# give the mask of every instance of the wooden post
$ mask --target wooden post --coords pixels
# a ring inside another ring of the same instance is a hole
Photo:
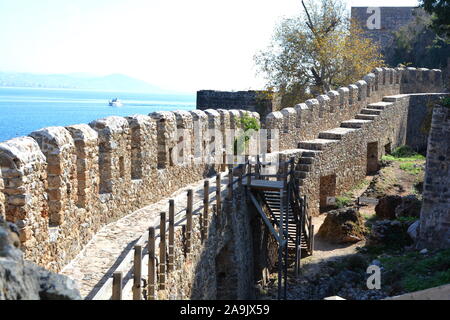
[[[245,169],[245,166],[241,164],[240,166],[239,164],[238,174],[239,172],[238,177],[238,187],[240,188],[242,187],[243,177],[243,173]]]
[[[217,216],[220,212],[221,208],[221,176],[219,172],[216,177],[216,202],[217,210],[216,212]]]
[[[247,188],[250,188],[251,182],[251,164],[249,159],[248,164],[247,171],[247,175],[246,182]]]
[[[165,212],[161,212],[160,217],[160,256],[159,254],[160,259],[159,268],[160,266],[159,279],[159,290],[164,290],[165,288],[166,272],[166,214]]]
[[[295,169],[295,159],[296,158],[292,157],[290,159],[290,167],[289,171],[291,171],[290,177],[292,178],[290,179],[295,179],[294,171]]]
[[[312,255],[314,248],[313,249],[314,243],[314,227],[312,223],[312,218],[310,215],[309,220],[309,235],[310,237],[309,250],[311,254]]]
[[[232,199],[233,195],[233,170],[231,169],[229,169],[228,178],[228,192],[227,199],[230,200]]]
[[[155,293],[156,286],[155,288],[156,272],[156,268],[155,245],[155,230],[154,226],[149,228],[148,251],[148,259],[149,257],[148,264],[148,295],[147,299],[150,300],[155,300]]]
[[[203,242],[207,236],[208,221],[209,211],[209,180],[205,180],[204,183],[204,193],[203,208],[203,212],[201,230],[201,238]]]
[[[174,270],[174,237],[175,239],[174,232],[174,222],[175,224],[174,212],[175,210],[174,199],[170,199],[169,202],[169,253],[168,270],[169,272]]]
[[[227,165],[226,161],[227,159],[226,155],[226,151],[223,151],[222,158],[222,163],[223,161],[221,171],[224,172],[226,171]]]
[[[134,248],[134,264],[133,285],[133,300],[141,300],[142,298],[141,277],[142,277],[141,272],[142,274],[142,247],[139,245],[135,245]]]
[[[192,232],[192,221],[193,201],[193,190],[189,188],[187,195],[187,199],[186,220],[186,246],[185,251],[188,255],[189,254],[191,250],[191,244],[192,238],[191,240]]]
[[[288,170],[288,162],[285,161],[283,165],[283,180],[284,188],[287,189],[286,186],[287,188],[287,184],[288,174],[287,176]]]
[[[257,155],[257,159],[256,160],[257,162],[255,166],[255,179],[260,179],[261,169],[260,157],[261,156]]]
[[[122,272],[114,272],[113,276],[112,295],[112,300],[122,300]]]

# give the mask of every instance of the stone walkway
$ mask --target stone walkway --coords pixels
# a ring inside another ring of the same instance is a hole
[[[115,222],[109,224],[100,229],[97,233],[79,254],[67,265],[63,269],[61,273],[68,276],[77,281],[82,296],[86,299],[91,299],[102,285],[111,277],[113,273],[129,252],[133,250],[134,245],[144,233],[145,234],[150,226],[159,226],[159,214],[163,211],[168,212],[169,203],[169,199],[175,199],[175,221],[179,220],[185,211],[187,200],[187,189],[193,189],[194,201],[193,211],[203,206],[203,193],[204,179],[177,191],[170,196],[154,204],[147,206],[128,215]],[[210,201],[215,201],[216,185],[216,176],[209,178],[210,184]],[[226,186],[228,179],[222,173],[222,199],[224,199],[226,190]],[[129,266],[131,269],[131,262]]]

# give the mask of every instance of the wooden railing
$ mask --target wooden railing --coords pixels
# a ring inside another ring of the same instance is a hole
[[[243,174],[234,176],[241,166],[230,167],[226,175],[219,172],[215,178],[204,180],[203,199],[195,203],[192,189],[187,190],[187,200],[185,209],[175,214],[175,199],[169,199],[168,222],[166,212],[161,212],[159,226],[150,226],[147,232],[140,236],[134,247],[134,252],[130,251],[123,259],[112,275],[95,293],[91,299],[96,300],[120,300],[132,296],[133,301],[145,299],[150,300],[156,299],[157,289],[162,290],[166,289],[166,276],[175,269],[175,226],[180,225],[183,229],[186,241],[183,249],[184,255],[189,255],[192,249],[193,215],[195,206],[200,222],[200,235],[202,242],[206,239],[211,205],[213,209],[211,214],[220,215],[223,208],[223,195],[228,200],[233,199],[233,189],[237,188],[236,184],[242,185]],[[216,184],[215,196],[211,195],[210,188],[211,181]],[[147,264],[147,277],[143,278],[142,271]],[[222,183],[225,179],[227,183],[226,191],[222,187]],[[159,250],[159,261],[157,261],[156,250]],[[159,266],[159,272],[155,269]]]
[[[183,228],[185,240],[183,251],[185,255],[191,254],[192,244],[193,221],[194,207],[199,207],[195,210],[199,216],[200,226],[200,236],[202,243],[207,237],[207,230],[210,217],[210,206],[214,207],[211,214],[220,215],[223,208],[223,199],[229,200],[233,198],[234,189],[243,185],[244,178],[249,186],[252,178],[261,179],[275,179],[279,181],[284,181],[287,188],[288,203],[306,202],[299,198],[297,193],[293,191],[295,179],[294,159],[278,163],[261,163],[258,156],[254,165],[248,160],[243,164],[236,166],[228,166],[228,172],[224,174],[219,172],[214,179],[205,179],[203,189],[204,198],[194,204],[193,189],[187,190],[187,200],[185,209],[175,213],[175,200],[170,198],[169,203],[168,218],[165,212],[161,212],[159,226],[150,226],[147,232],[142,235],[135,244],[134,251],[128,252],[110,278],[94,293],[92,300],[125,299],[130,297],[134,300],[140,300],[144,299],[151,300],[156,299],[157,289],[162,290],[166,288],[167,275],[175,269],[175,227],[179,225]],[[288,234],[277,232],[261,208],[260,214],[266,226],[282,248],[287,249]],[[282,166],[282,170],[278,170],[277,174],[263,174],[261,168],[275,165]],[[287,230],[288,219],[284,219],[277,228],[280,230]],[[308,229],[308,238],[312,233],[311,229],[312,224],[310,218],[305,221]],[[210,184],[215,182],[215,196],[210,193]],[[258,205],[258,201],[252,194],[248,193],[252,202]],[[295,214],[299,222],[306,218],[300,214]],[[226,190],[222,190],[222,183],[225,179],[226,183]],[[159,250],[159,262],[157,259],[156,250]],[[147,276],[142,275],[146,266]],[[222,170],[226,170],[226,166],[222,166]],[[252,173],[252,165],[256,169]]]

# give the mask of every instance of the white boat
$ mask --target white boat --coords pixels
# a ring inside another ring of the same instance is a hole
[[[123,103],[119,100],[117,99],[119,98],[115,98],[109,101],[109,106],[118,107],[124,106],[123,105]]]

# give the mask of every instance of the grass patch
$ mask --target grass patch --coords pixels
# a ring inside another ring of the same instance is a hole
[[[352,204],[352,202],[353,202],[351,198],[344,196],[340,196],[342,197],[336,197],[336,206],[339,208],[343,208],[348,206]]]
[[[414,175],[418,175],[419,173],[423,171],[423,167],[413,162],[403,162],[405,163],[401,163],[399,166],[400,169]]]
[[[405,254],[397,256],[382,256],[379,258],[383,267],[385,268],[384,275],[382,273],[382,287],[385,286],[391,289],[391,294],[397,294],[402,292],[412,292],[426,289],[450,283],[450,249],[438,251],[428,255],[424,255],[417,252],[409,252]]]
[[[381,160],[391,161],[408,162],[415,161],[423,160],[427,159],[423,155],[419,154],[413,150],[413,149],[408,146],[402,146],[395,149],[394,150],[391,154],[383,156]]]
[[[401,217],[397,218],[397,220],[403,222],[407,223],[414,222],[420,218],[417,217]]]

